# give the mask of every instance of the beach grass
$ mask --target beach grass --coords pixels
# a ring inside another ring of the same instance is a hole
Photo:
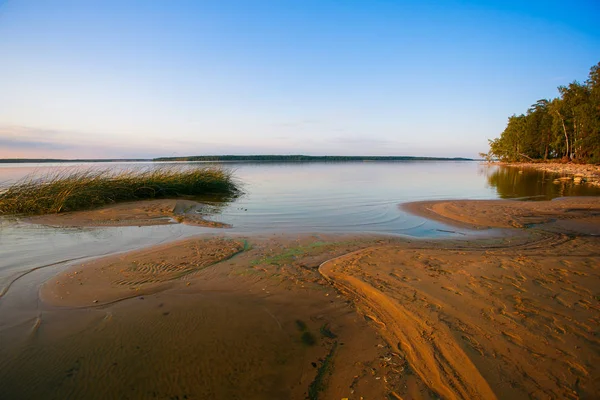
[[[308,400],[318,400],[320,393],[326,389],[327,379],[329,375],[333,372],[333,358],[335,354],[338,344],[338,342],[336,341],[323,361],[318,370],[315,378],[309,386],[308,393]]]
[[[216,196],[231,200],[241,193],[239,185],[234,179],[232,171],[216,167],[206,167],[190,169],[164,167],[156,169],[117,172],[108,169],[64,170],[47,174],[42,176],[30,175],[4,188],[0,188],[0,215],[37,215],[94,209],[103,206],[123,202],[152,199],[202,196]]]

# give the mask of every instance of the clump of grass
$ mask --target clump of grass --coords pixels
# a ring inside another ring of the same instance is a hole
[[[307,328],[307,326],[305,322],[301,320],[297,319],[295,322],[298,329],[298,330],[303,331],[305,331]]]
[[[326,323],[320,327],[320,331],[321,335],[328,338],[333,339],[337,338],[337,335],[332,332],[328,324]]]
[[[6,188],[0,188],[0,215],[36,215],[93,209],[102,206],[122,202],[150,199],[208,195],[213,196],[221,196],[226,199],[234,198],[240,194],[239,184],[233,179],[232,171],[213,167],[195,168],[196,169],[165,168],[119,172],[93,169],[73,171],[59,171],[40,177],[28,176]]]
[[[335,354],[338,344],[338,342],[336,341],[318,369],[316,377],[313,381],[309,386],[308,392],[308,396],[309,400],[318,400],[320,392],[322,392],[326,389],[328,376],[333,372],[333,358]]]
[[[316,339],[314,335],[308,331],[304,331],[301,336],[301,339],[302,343],[308,346],[314,346],[316,343]]]
[[[303,344],[310,346],[312,346],[316,344],[316,339],[314,335],[309,331],[307,326],[305,322],[301,320],[298,319],[295,321],[297,329],[302,332],[301,336],[300,337]]]

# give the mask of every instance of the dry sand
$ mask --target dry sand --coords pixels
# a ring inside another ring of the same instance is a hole
[[[0,333],[0,339],[15,346],[0,348],[0,379],[5,393],[26,398],[52,393],[45,398],[88,397],[172,398],[411,399],[507,399],[600,398],[600,247],[599,198],[571,198],[547,202],[494,201],[457,201],[423,202],[405,206],[414,212],[444,221],[478,228],[501,227],[515,233],[464,240],[414,240],[368,236],[319,235],[247,237],[202,237],[76,265],[43,284],[39,294],[43,300],[39,317],[25,325]]]

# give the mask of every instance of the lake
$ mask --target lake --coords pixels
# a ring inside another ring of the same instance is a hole
[[[461,230],[406,213],[397,206],[401,203],[429,199],[467,198],[472,199],[520,198],[538,200],[570,195],[600,195],[599,188],[564,183],[553,184],[554,174],[485,165],[470,161],[398,161],[394,162],[289,163],[222,163],[218,165],[234,170],[236,178],[242,183],[245,194],[232,203],[211,203],[216,213],[211,219],[230,224],[234,227],[226,231],[185,225],[169,225],[148,227],[54,228],[23,223],[13,218],[0,218],[0,294],[22,272],[44,267],[44,274],[52,274],[52,268],[60,268],[71,261],[143,247],[207,232],[223,232],[229,234],[267,234],[297,232],[347,232],[401,235],[412,237],[440,237],[460,234]],[[60,169],[87,168],[107,168],[121,170],[170,166],[186,168],[215,164],[205,163],[141,163],[39,164],[0,164],[0,181],[5,185],[29,174],[40,175]]]
[[[231,224],[236,232],[295,231],[351,231],[405,234],[413,236],[431,236],[435,231],[435,227],[422,219],[405,214],[396,206],[401,203],[429,199],[467,198],[472,199],[521,198],[537,200],[574,195],[598,195],[599,189],[582,185],[552,184],[555,175],[543,172],[485,165],[471,161],[399,161],[389,162],[297,163],[293,162],[281,163],[268,162],[256,163],[224,163],[216,164],[234,171],[237,179],[241,182],[245,194],[234,202],[227,204],[212,203],[218,213],[213,219]],[[124,170],[154,168],[167,166],[188,167],[216,165],[212,163],[135,163],[39,164],[0,164],[0,185],[5,185],[29,174],[42,175],[59,169],[92,168]]]

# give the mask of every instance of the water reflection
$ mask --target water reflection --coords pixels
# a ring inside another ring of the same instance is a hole
[[[529,200],[547,200],[559,197],[568,196],[600,196],[600,188],[594,186],[583,184],[575,184],[571,181],[557,181],[560,175],[544,171],[540,171],[529,168],[520,168],[501,166],[492,166],[485,169],[488,185],[496,190],[500,198],[521,198]]]
[[[184,211],[207,215],[207,219],[233,226],[225,232],[232,234],[242,234],[288,232],[354,232],[396,234],[417,237],[433,237],[447,235],[445,225],[406,213],[398,207],[399,203],[432,199],[465,199],[524,198],[539,200],[565,196],[600,195],[600,188],[564,182],[554,184],[555,174],[533,170],[481,165],[475,162],[380,162],[358,163],[238,163],[217,164],[236,171],[234,175],[242,184],[243,195],[237,199],[209,198],[205,197],[196,199],[205,205],[197,209]],[[0,221],[0,292],[18,275],[24,271],[73,258],[97,256],[148,246],[205,232],[223,233],[226,231],[197,226],[175,225],[149,227],[75,228],[59,229],[22,223],[17,219],[2,217]],[[164,167],[164,163],[97,163],[81,165],[0,165],[0,183],[18,179],[30,173],[42,174],[65,168],[111,168],[117,170]],[[183,168],[193,168],[210,163],[171,163]]]

